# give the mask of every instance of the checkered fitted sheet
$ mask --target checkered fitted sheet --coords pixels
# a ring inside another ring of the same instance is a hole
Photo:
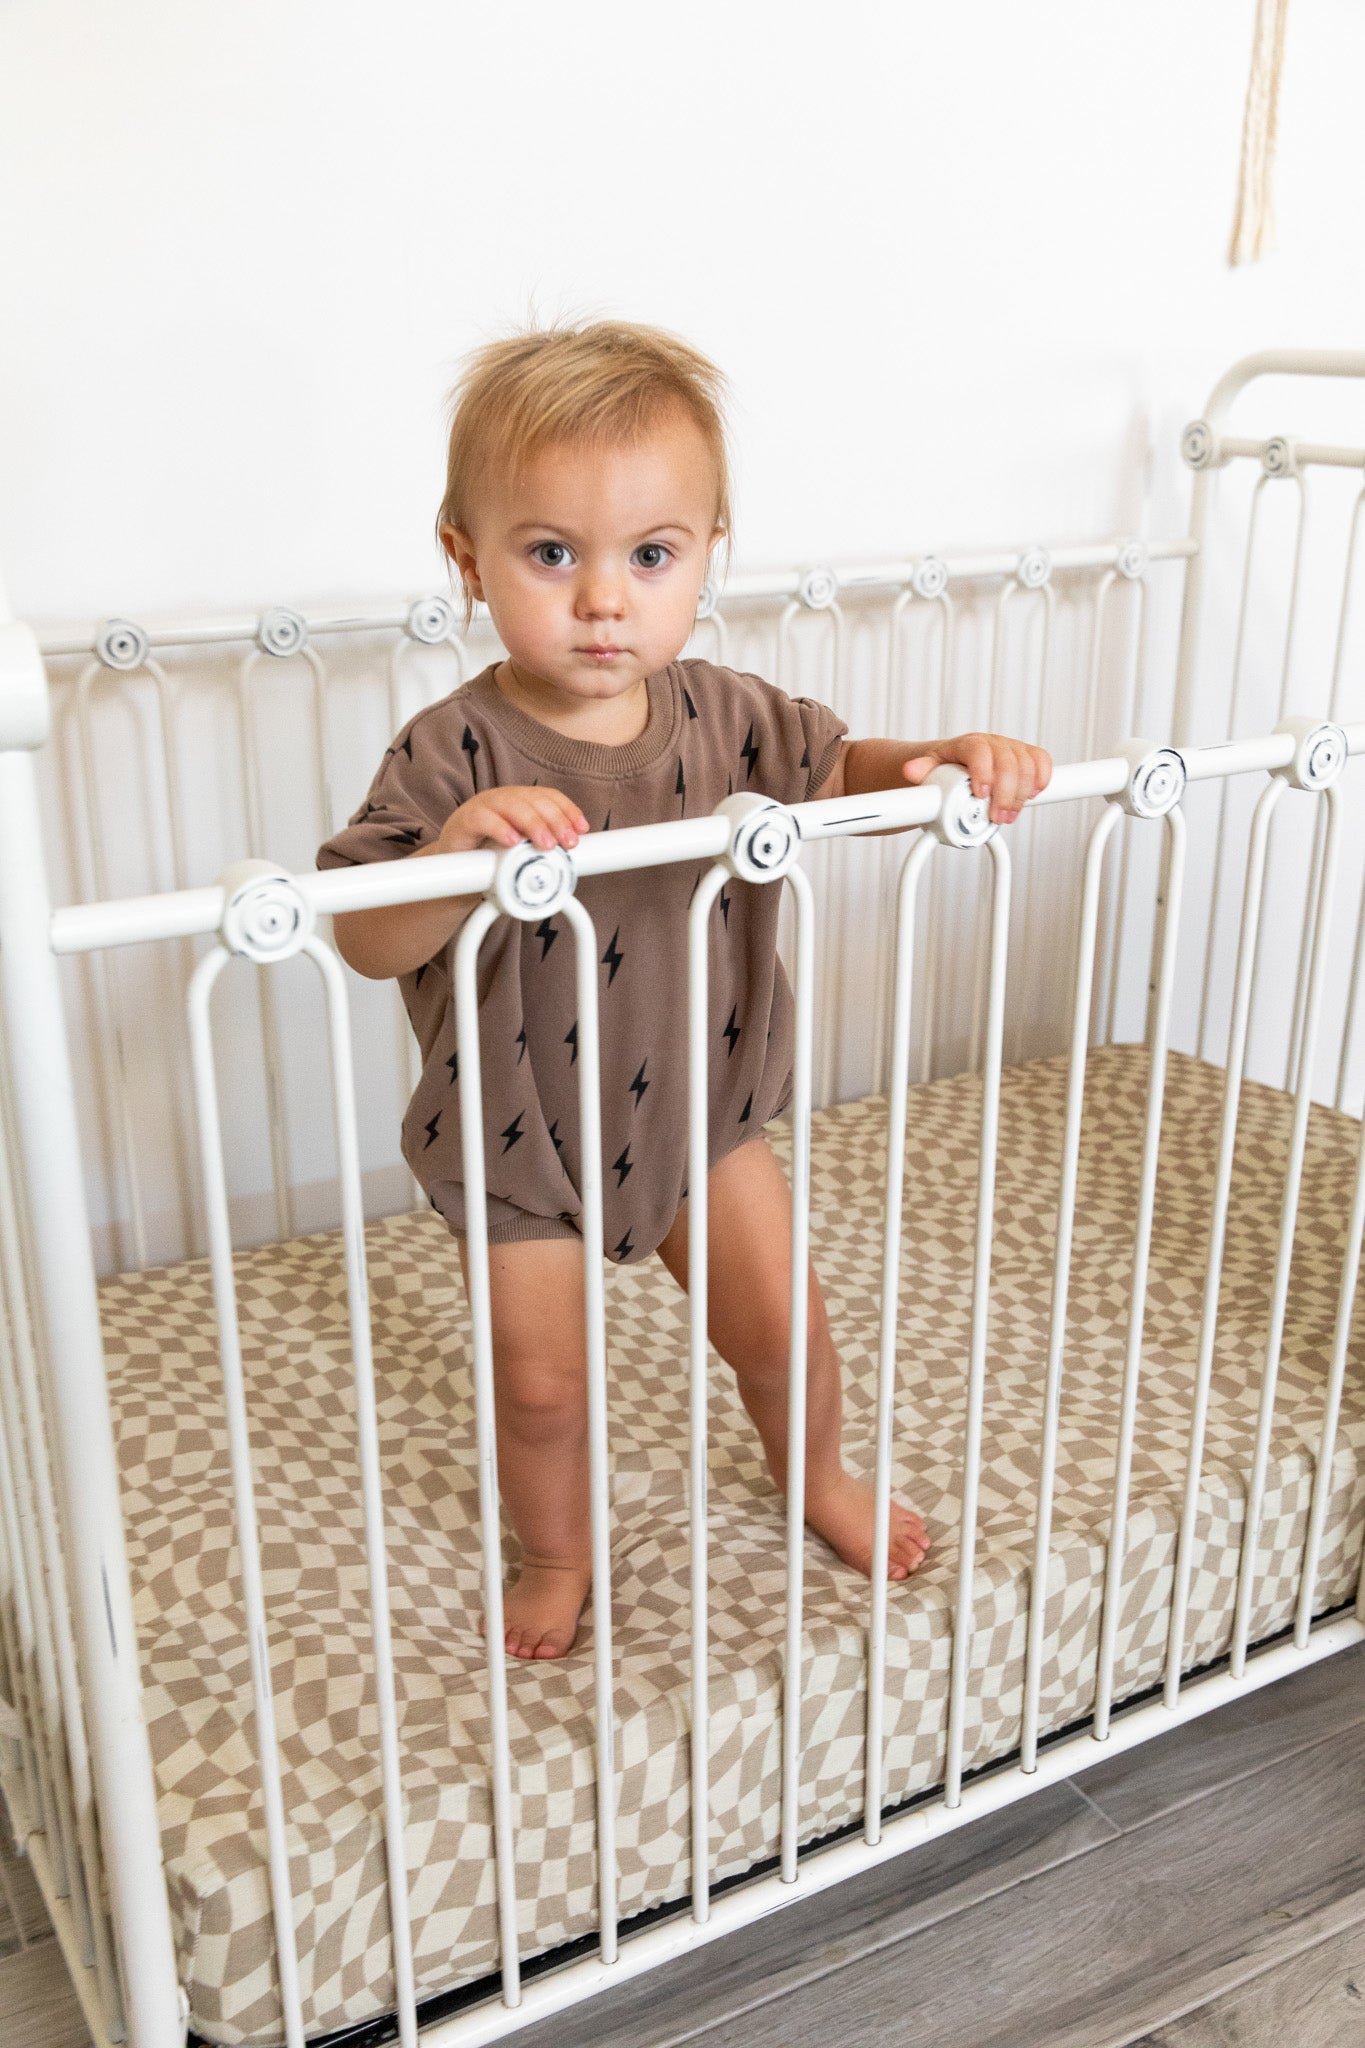
[[[180,1966],[196,2030],[217,2043],[282,2040],[260,1788],[209,1275],[201,1261],[108,1282],[102,1300],[150,1734]],[[341,1242],[329,1233],[242,1253],[238,1281],[305,2022],[310,2035],[380,2014],[395,2002]],[[405,1214],[371,1225],[368,1239],[417,1983],[423,1996],[487,1975],[497,1961],[468,1321],[453,1244],[436,1216]],[[689,1882],[685,1300],[658,1262],[606,1271],[612,1429],[621,1913],[684,1896]],[[897,1802],[942,1780],[957,1541],[980,1082],[964,1075],[911,1091],[901,1295],[896,1486],[930,1524],[932,1562],[889,1596],[887,1797]],[[966,1750],[969,1770],[1018,1745],[1065,1062],[1051,1058],[1005,1072]],[[1092,1055],[1078,1205],[1042,1688],[1043,1728],[1072,1723],[1092,1706],[1147,1068],[1139,1047]],[[1174,1057],[1169,1076],[1118,1643],[1116,1698],[1152,1686],[1162,1669],[1222,1084],[1218,1070]],[[773,1856],[778,1844],[784,1515],[726,1371],[715,1363],[712,1413],[711,1844],[715,1877]],[[1228,1648],[1290,1111],[1287,1097],[1250,1084],[1243,1098],[1185,1660],[1200,1666]],[[1253,1640],[1290,1622],[1310,1502],[1358,1125],[1313,1111],[1256,1577]],[[595,1896],[591,1616],[570,1660],[509,1668],[521,1942],[527,1955],[591,1930]],[[869,1098],[815,1117],[811,1240],[845,1367],[848,1456],[870,1471],[885,1103]],[[857,1816],[862,1790],[867,1587],[813,1535],[807,1539],[801,1827],[812,1839]],[[1353,1592],[1365,1520],[1365,1394],[1358,1337],[1343,1406],[1316,1604],[1321,1611]]]

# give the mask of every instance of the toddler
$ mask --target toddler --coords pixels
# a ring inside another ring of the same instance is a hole
[[[586,833],[710,813],[729,792],[751,789],[787,804],[918,783],[939,762],[961,763],[1002,824],[1048,781],[1049,756],[1023,743],[979,733],[928,743],[847,739],[845,723],[826,706],[701,659],[681,660],[712,550],[729,537],[730,510],[720,374],[702,355],[662,331],[617,321],[520,335],[477,351],[456,390],[438,535],[462,579],[467,609],[484,600],[508,655],[406,724],[387,752],[361,809],[317,854],[320,867],[531,843],[572,850]],[[591,1580],[574,941],[563,919],[500,920],[485,938],[478,963],[499,1478],[523,1560],[505,1605],[507,1651],[518,1658],[560,1658],[572,1648]],[[710,926],[709,1337],[732,1370],[778,1489],[785,1489],[791,1193],[763,1132],[790,1101],[794,1006],[775,948],[781,888],[730,884],[722,892]],[[694,862],[582,880],[578,891],[598,930],[604,1245],[615,1263],[658,1256],[684,1289],[688,1270],[686,1063],[687,907],[702,867]],[[336,917],[335,942],[348,964],[367,977],[397,977],[423,1056],[422,1076],[403,1120],[403,1153],[465,1253],[456,1038],[447,949],[475,897],[385,907]],[[806,1520],[852,1568],[871,1570],[873,1493],[842,1466],[840,1369],[815,1271],[810,1276]],[[902,1580],[922,1564],[929,1542],[919,1514],[892,1503],[888,1572]]]

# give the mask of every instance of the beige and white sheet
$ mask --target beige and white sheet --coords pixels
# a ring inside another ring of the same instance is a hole
[[[108,1282],[102,1302],[166,1863],[192,2025],[212,2042],[266,2044],[283,2038],[209,1272],[203,1261]],[[384,2012],[394,1999],[344,1280],[339,1239],[328,1234],[242,1253],[238,1281],[306,2024],[311,2036]],[[394,1216],[368,1232],[417,1982],[423,1996],[486,1976],[497,1963],[467,1318],[453,1245],[437,1217]],[[689,1881],[685,1300],[657,1261],[607,1272],[613,1464],[622,1915],[686,1894]],[[935,1542],[929,1567],[889,1596],[887,1763],[892,1800],[932,1787],[943,1774],[972,1254],[979,1081],[962,1075],[911,1094],[896,1437],[899,1491],[925,1513]],[[1008,1754],[1019,1733],[1065,1063],[1054,1058],[1005,1073],[967,1748],[968,1767]],[[1147,1067],[1139,1047],[1092,1055],[1077,1222],[1043,1683],[1044,1727],[1074,1723],[1092,1705]],[[1170,1068],[1127,1542],[1116,1698],[1151,1687],[1161,1675],[1223,1075],[1178,1057]],[[773,1855],[778,1834],[784,1519],[746,1419],[717,1361],[712,1414],[712,1850],[718,1878]],[[1288,1098],[1248,1085],[1243,1101],[1185,1664],[1204,1665],[1228,1646],[1289,1120]],[[1291,1620],[1309,1505],[1359,1125],[1313,1112],[1257,1573],[1253,1640]],[[541,1951],[592,1929],[595,1892],[590,1620],[572,1659],[509,1671],[523,1953]],[[877,1328],[885,1104],[878,1098],[825,1111],[815,1120],[812,1242],[846,1371],[849,1456],[868,1468]],[[868,1586],[808,1538],[802,1832],[812,1839],[856,1817],[861,1797]],[[1365,1518],[1365,1384],[1357,1338],[1343,1408],[1316,1606],[1337,1606],[1355,1590]]]

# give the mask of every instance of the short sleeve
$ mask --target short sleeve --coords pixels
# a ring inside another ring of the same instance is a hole
[[[799,718],[805,742],[803,758],[809,764],[806,787],[798,801],[808,801],[828,779],[836,764],[841,743],[848,730],[846,722],[827,706],[813,699],[803,697],[790,700],[793,710]]]
[[[448,815],[474,792],[470,752],[444,748],[439,724],[428,714],[421,714],[399,733],[383,759],[364,801],[345,826],[320,846],[315,860],[319,870],[402,858],[437,839]]]

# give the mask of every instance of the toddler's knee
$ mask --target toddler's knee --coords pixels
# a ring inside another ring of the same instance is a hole
[[[495,1379],[498,1407],[504,1422],[510,1422],[521,1435],[554,1438],[580,1425],[586,1416],[586,1370],[582,1359],[557,1360],[537,1357],[495,1360]]]

